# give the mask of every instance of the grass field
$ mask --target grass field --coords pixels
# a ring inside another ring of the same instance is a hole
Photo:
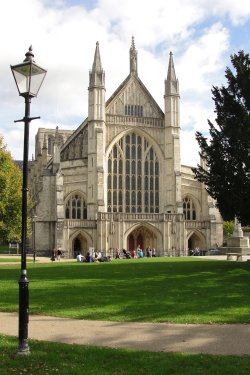
[[[32,341],[30,343],[32,351],[28,357],[17,357],[12,353],[15,353],[17,344],[15,338],[0,336],[0,362],[1,375],[8,375],[12,374],[19,375],[49,375],[53,374],[66,375],[165,375],[169,374],[174,375],[248,375],[250,372],[250,359],[246,356],[241,356],[194,355],[178,353],[157,353],[129,350],[101,348],[73,345]]]
[[[30,297],[30,313],[76,318],[98,320],[127,321],[191,323],[250,323],[250,262],[214,261],[190,258],[155,258],[132,260],[118,260],[107,263],[89,264],[58,262],[46,264],[32,263],[28,264],[28,273]],[[1,297],[0,311],[18,311],[18,281],[20,271],[18,265],[0,266],[0,293]]]
[[[28,271],[30,298],[30,313],[97,320],[165,322],[190,323],[250,323],[250,262],[213,261],[195,258],[155,258],[157,259],[119,260],[108,263],[86,264],[61,262],[28,264]],[[101,348],[35,341],[30,340],[31,355],[24,357],[16,357],[17,339],[0,335],[0,375],[18,374],[49,375],[53,374],[68,375],[180,375],[248,375],[250,371],[250,356],[195,355],[179,353],[155,353],[129,350]],[[18,280],[20,276],[20,264],[0,265],[0,311],[18,311]]]
[[[19,263],[20,265],[20,258],[7,257],[7,255],[5,259],[5,257],[0,257],[0,263]],[[27,259],[26,262],[29,263],[34,261],[30,259]]]

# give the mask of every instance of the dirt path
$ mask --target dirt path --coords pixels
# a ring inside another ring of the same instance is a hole
[[[91,321],[31,315],[29,325],[29,338],[33,339],[74,344],[102,346],[117,348],[127,348],[151,351],[178,352],[201,353],[231,355],[250,355],[250,325],[237,324],[231,325],[193,325],[141,323],[126,323],[102,321]],[[18,315],[11,313],[0,313],[0,333],[13,336],[18,336]]]

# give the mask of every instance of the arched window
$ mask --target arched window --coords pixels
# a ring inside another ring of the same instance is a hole
[[[65,206],[65,218],[68,219],[87,219],[87,208],[86,203],[83,196],[79,194],[75,194],[70,196],[70,198],[66,201]]]
[[[196,220],[196,209],[194,203],[191,198],[187,197],[186,196],[183,200],[183,211],[185,219],[186,220]]]
[[[126,212],[128,213],[141,212],[159,213],[159,161],[152,145],[143,137],[135,133],[129,133],[119,140],[112,149],[108,157],[108,171],[107,184],[108,190],[107,194],[108,200],[108,212]]]
[[[52,136],[49,136],[48,139],[48,154],[50,155],[54,154],[53,153],[54,140]]]

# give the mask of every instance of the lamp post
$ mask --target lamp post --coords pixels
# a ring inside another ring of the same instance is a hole
[[[17,354],[22,355],[30,354],[28,339],[29,306],[29,282],[27,276],[26,263],[27,243],[27,212],[28,190],[28,162],[29,140],[29,126],[31,121],[41,117],[30,117],[30,108],[31,98],[36,97],[47,72],[47,71],[35,64],[34,60],[34,56],[31,45],[29,50],[25,55],[25,60],[21,63],[10,67],[11,68],[19,94],[25,98],[25,115],[23,119],[14,122],[24,122],[24,136],[23,159],[23,174],[22,197],[22,217],[21,248],[21,273],[19,281],[19,345]]]

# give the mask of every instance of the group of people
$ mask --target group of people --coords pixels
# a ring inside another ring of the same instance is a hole
[[[60,261],[62,256],[63,256],[63,252],[62,252],[61,248],[56,249],[56,248],[52,251],[51,260],[51,261],[55,261],[56,260]]]
[[[126,258],[126,259],[130,258],[134,258],[134,259],[138,258],[149,257],[156,257],[156,250],[155,248],[151,249],[149,246],[144,252],[140,245],[138,245],[137,249],[129,251],[128,251],[125,249],[121,249],[121,250],[117,248],[115,250],[115,258],[118,259],[122,259]]]
[[[200,254],[200,250],[197,246],[194,250],[192,248],[189,252],[189,254],[192,256],[199,256]]]
[[[120,249],[116,248],[115,251],[115,259],[126,259],[135,258],[133,259],[147,257],[151,258],[152,257],[156,257],[156,250],[155,248],[151,249],[149,246],[144,252],[142,249],[140,245],[138,245],[137,249],[129,251],[125,249]],[[79,251],[76,256],[76,261],[79,262],[86,263],[97,262],[105,262],[113,260],[110,256],[105,256],[100,252],[102,251],[96,252],[92,255],[88,251],[86,255],[85,256]],[[52,253],[51,257],[51,261],[55,261],[56,260],[60,261],[63,254],[62,250],[59,248],[53,250]]]
[[[91,255],[90,252],[87,252],[86,256],[82,255],[81,252],[78,252],[76,258],[77,262],[87,263],[96,262],[106,262],[111,261],[111,257],[109,256],[103,256],[100,250],[99,252],[95,252],[94,255]]]

